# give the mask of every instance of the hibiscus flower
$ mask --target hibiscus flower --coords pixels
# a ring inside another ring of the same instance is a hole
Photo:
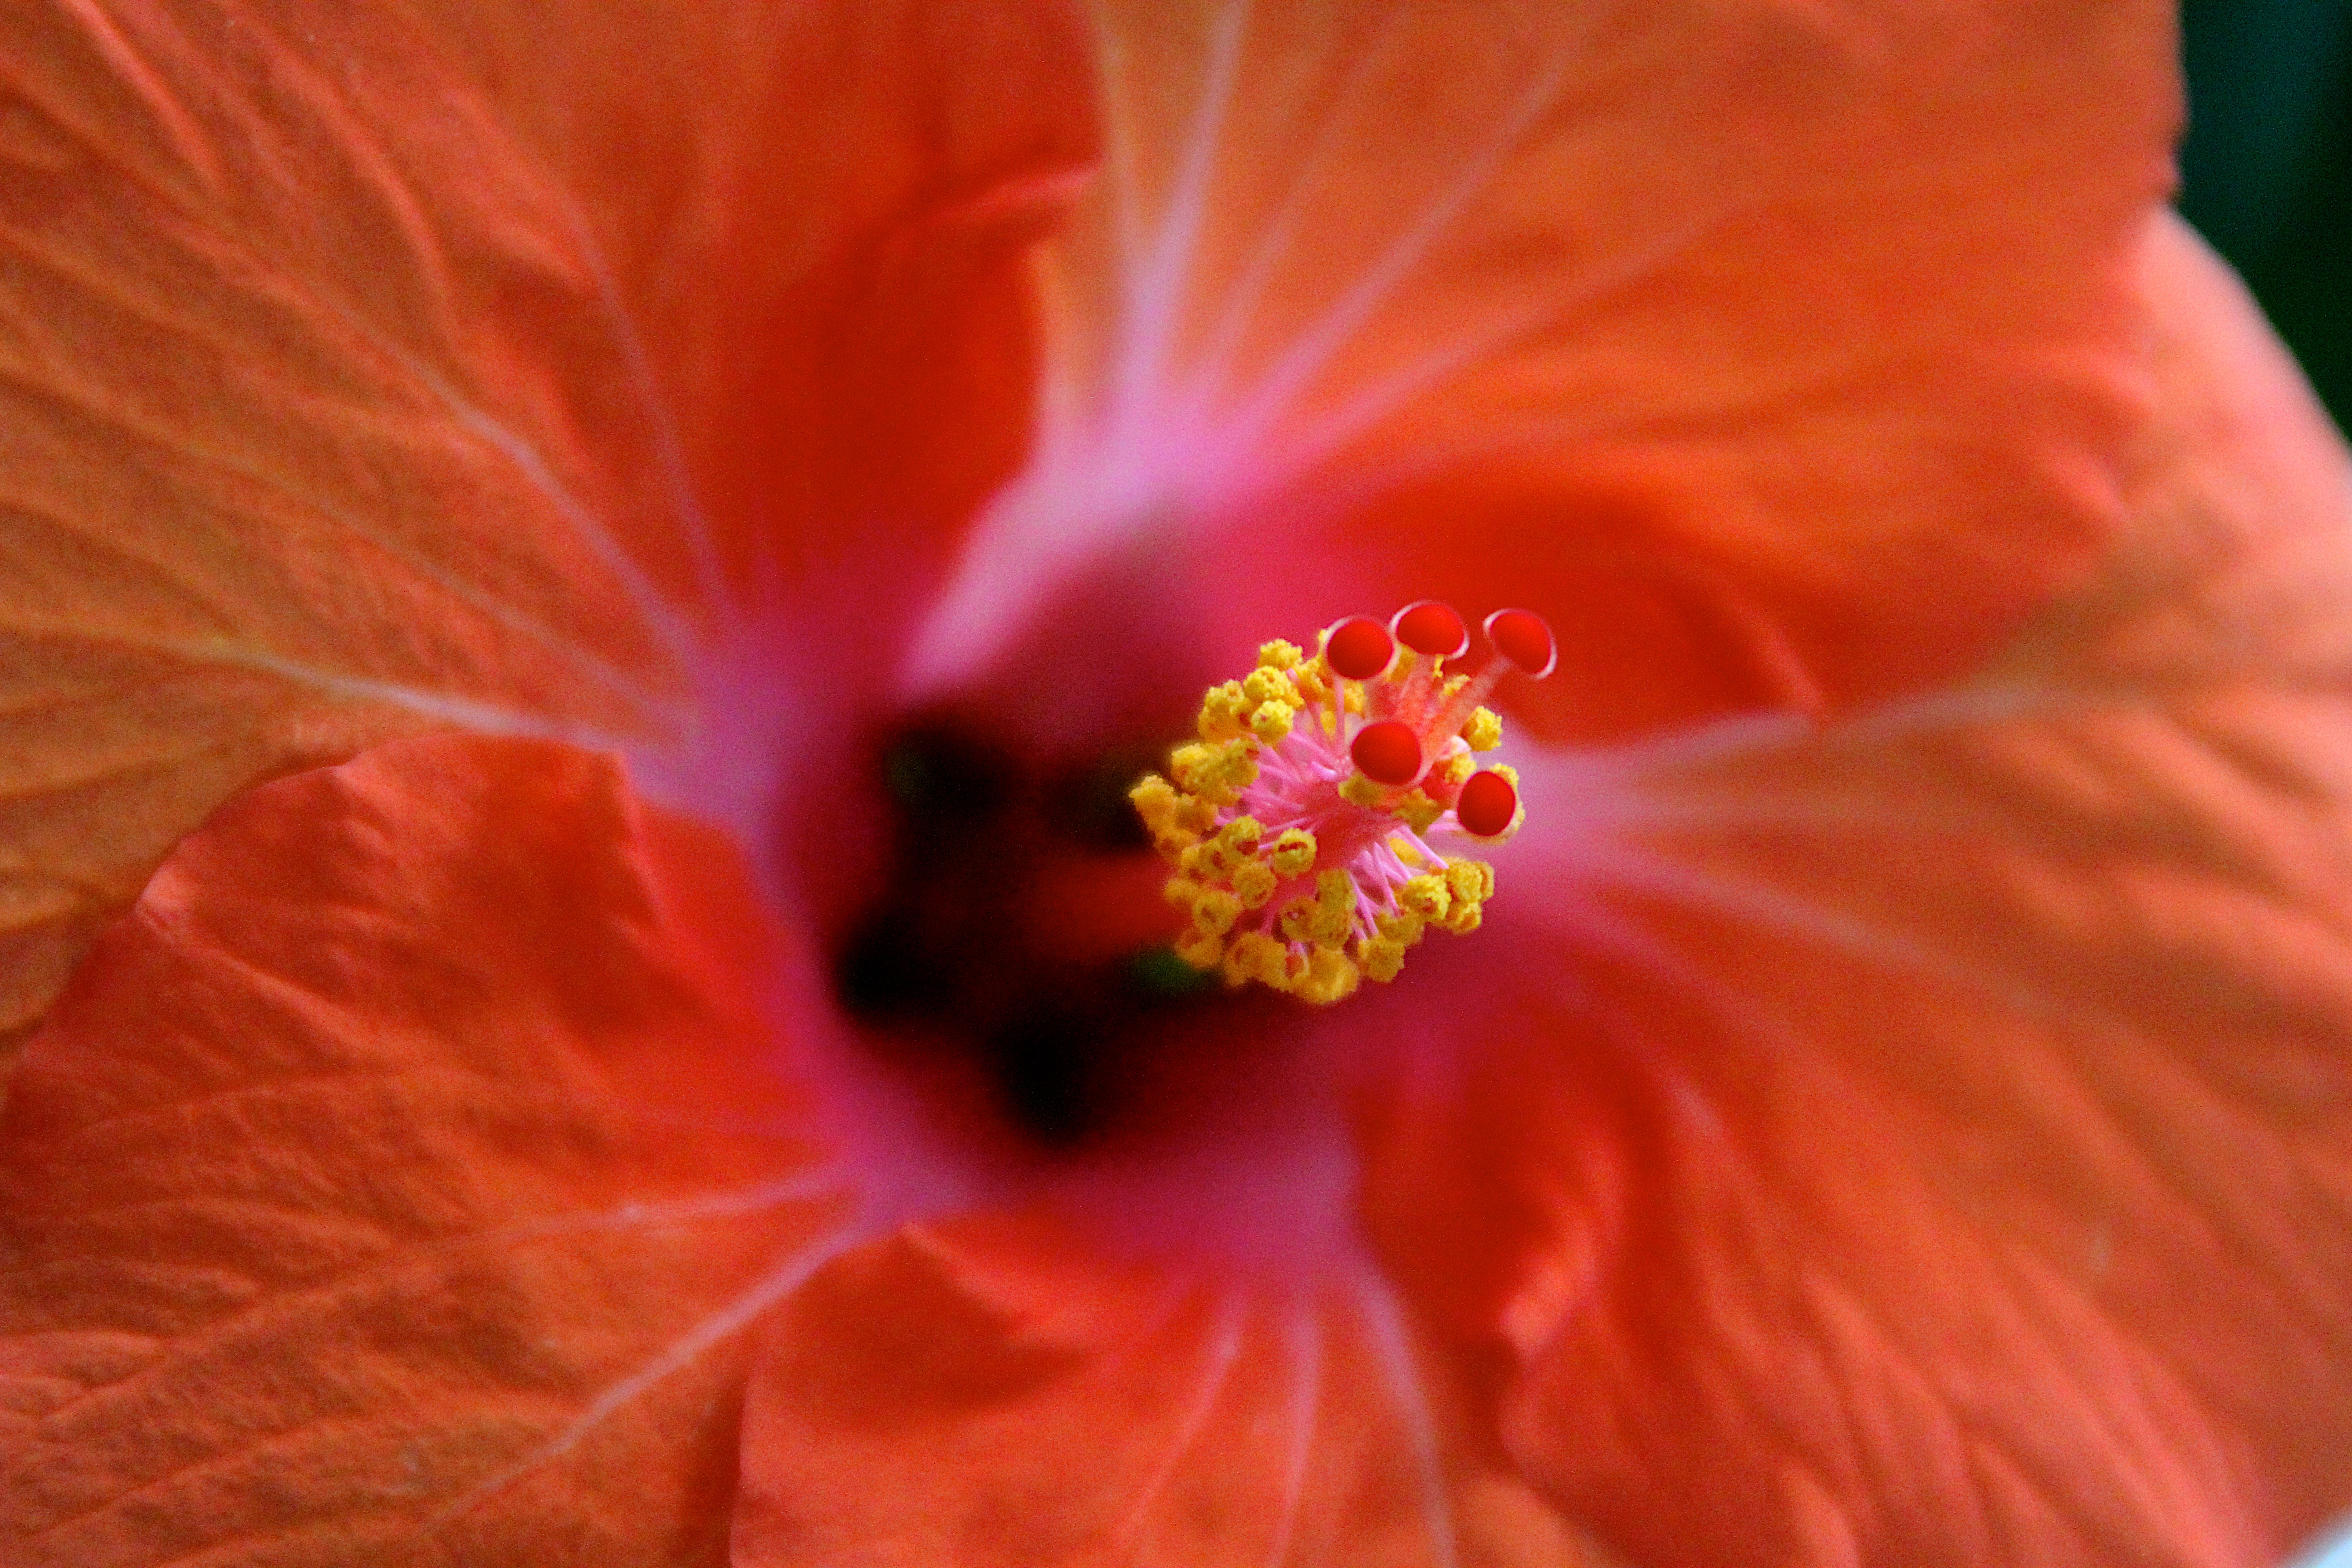
[[[2161,208],[2178,103],[2168,19],[2153,6],[1150,3],[502,4],[43,0],[0,26],[0,1553],[11,1563],[1569,1563],[2250,1564],[2275,1561],[2352,1500],[2352,759],[2339,741],[2352,656],[2346,454],[2230,278]],[[1204,978],[1169,953],[1179,923],[1125,795],[1260,645],[1427,597],[1549,617],[1559,669],[1497,687],[1526,813],[1482,921],[1328,1006]]]

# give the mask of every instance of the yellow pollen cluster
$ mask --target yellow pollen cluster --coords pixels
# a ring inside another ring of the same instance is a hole
[[[1367,683],[1339,679],[1320,652],[1311,657],[1288,641],[1264,644],[1249,675],[1209,689],[1199,710],[1197,740],[1172,752],[1167,775],[1149,774],[1129,795],[1160,854],[1175,868],[1163,892],[1188,918],[1175,952],[1196,970],[1218,970],[1229,986],[1255,982],[1319,1005],[1342,1001],[1367,978],[1381,984],[1396,978],[1407,952],[1433,928],[1463,934],[1476,930],[1495,886],[1493,868],[1482,861],[1441,856],[1423,841],[1475,768],[1469,752],[1491,750],[1500,740],[1500,720],[1482,707],[1460,725],[1461,749],[1441,756],[1414,788],[1391,789],[1352,771],[1346,761],[1347,715],[1365,712]],[[1338,864],[1329,858],[1318,825],[1346,847]]]

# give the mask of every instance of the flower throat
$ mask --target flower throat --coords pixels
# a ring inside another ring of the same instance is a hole
[[[1422,604],[1383,624],[1354,616],[1321,633],[1312,651],[1269,642],[1250,675],[1212,689],[1199,712],[1200,740],[1168,754],[1140,736],[1067,755],[1044,753],[998,739],[982,715],[948,709],[914,715],[877,738],[876,781],[893,828],[889,867],[835,950],[834,991],[874,1060],[972,1135],[1044,1152],[1078,1149],[1193,1114],[1183,1107],[1231,1095],[1236,1078],[1267,1070],[1265,1041],[1286,1036],[1284,1012],[1395,978],[1408,951],[1432,929],[1474,931],[1495,886],[1492,870],[1461,850],[1506,839],[1522,817],[1513,773],[1475,762],[1500,740],[1501,722],[1482,701],[1511,669],[1540,676],[1551,666],[1551,633],[1527,612],[1503,611],[1486,623],[1495,657],[1468,673],[1448,668],[1468,651],[1468,628],[1444,605]]]

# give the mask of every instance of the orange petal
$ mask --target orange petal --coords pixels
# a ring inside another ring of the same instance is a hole
[[[1491,1442],[1463,1444],[1459,1388],[1439,1384],[1404,1352],[1401,1383],[1365,1302],[1343,1289],[1296,1297],[1116,1269],[1088,1247],[1061,1247],[1026,1222],[997,1222],[913,1236],[835,1269],[802,1299],[755,1363],[746,1410],[744,1489],[732,1538],[740,1568],[828,1563],[858,1557],[922,1563],[1486,1563],[1575,1567],[1599,1559],[1511,1474]],[[1424,1470],[1421,1436],[1439,1445]]]
[[[1006,572],[1066,573],[1077,541],[1121,544],[1153,568],[1124,591],[1147,616],[1203,553],[1186,531],[1252,531],[1292,585],[1283,623],[1437,593],[1480,604],[1520,602],[1603,632],[1554,682],[1615,724],[1763,697],[1847,702],[1964,668],[2046,593],[2088,566],[2118,521],[2120,462],[2146,388],[2126,271],[2136,226],[2167,189],[2179,99],[2168,7],[1992,5],[1247,5],[1234,0],[1137,0],[1106,6],[1107,174],[1051,267],[1054,375],[1040,452],[964,568],[969,598],[1001,598]],[[979,609],[950,601],[940,640]]]
[[[1066,205],[1093,154],[1094,119],[1081,34],[1065,7],[1037,0],[949,5],[916,0],[777,6],[740,3],[624,13],[593,0],[548,5],[434,0],[427,27],[559,188],[574,192],[650,363],[701,500],[742,566],[799,574],[862,569],[870,600],[876,562],[908,533],[958,526],[1019,457],[1034,397],[1026,247]],[[643,437],[641,412],[622,409],[617,431]]]
[[[2341,694],[2352,667],[2352,559],[2342,547],[2352,464],[2223,269],[2168,220],[2152,226],[2139,272],[2157,321],[2162,416],[2135,456],[2132,527],[2095,583],[2042,615],[1978,681],[1794,738],[1730,731],[1584,763],[1582,828],[1554,845],[1547,908],[1517,913],[1573,950],[1574,990],[1528,984],[1499,1001],[1502,1051],[1465,1095],[1465,1116],[1391,1139],[1375,1202],[1396,1267],[1467,1322],[1484,1310],[1527,1362],[1506,1428],[1531,1479],[1633,1562],[2163,1564],[2241,1568],[2274,1562],[2352,1499],[2352,767]],[[1464,1284],[1438,1278],[1445,1216],[1468,1214],[1519,1262]]]
[[[1068,30],[1025,6],[708,5],[621,14],[604,5],[366,8],[282,0],[109,7],[43,0],[5,24],[0,213],[0,1037],[31,1022],[94,923],[131,896],[157,858],[239,785],[425,725],[619,743],[677,728],[689,673],[759,540],[793,539],[786,573],[849,551],[843,531],[887,520],[909,559],[1012,460],[1027,407],[1017,252],[1084,141],[1085,100],[1063,90]]]
[[[695,922],[743,912],[705,854],[632,807],[612,765],[539,744],[411,742],[253,791],[180,847],[131,912],[104,934],[24,1057],[0,1126],[0,1559],[22,1566],[225,1562],[518,1563],[716,1562],[733,1480],[740,1357],[731,1341],[696,1356],[566,1442],[595,1402],[753,1290],[825,1221],[822,1203],[782,1195],[805,1156],[778,1128],[793,1108],[751,1060],[738,997],[698,982],[697,952],[736,935]],[[663,867],[706,867],[681,888]]]

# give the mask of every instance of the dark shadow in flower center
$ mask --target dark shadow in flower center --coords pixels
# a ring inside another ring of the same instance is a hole
[[[1116,744],[1087,756],[1039,760],[993,742],[975,721],[934,713],[898,725],[876,746],[872,763],[892,818],[890,872],[880,892],[853,922],[834,966],[836,996],[877,1056],[941,1094],[975,1097],[1023,1144],[1046,1153],[1087,1148],[1132,1127],[1164,1121],[1218,1050],[1201,1043],[1258,1036],[1263,1000],[1234,996],[1172,955],[1173,917],[1156,891],[1164,873],[1126,795],[1133,782],[1161,761],[1165,743]]]

